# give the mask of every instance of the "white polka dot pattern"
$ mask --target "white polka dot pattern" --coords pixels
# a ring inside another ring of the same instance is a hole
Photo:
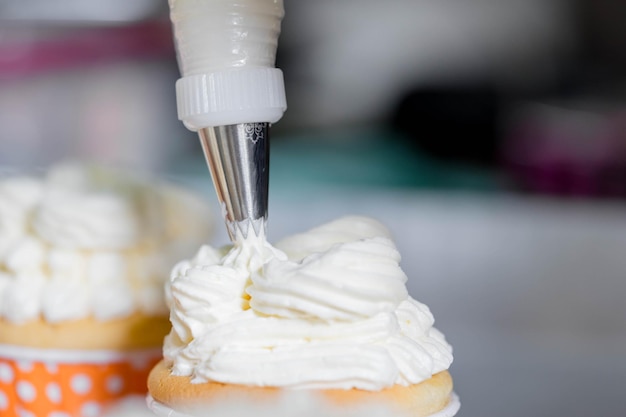
[[[9,405],[8,399],[6,394],[2,391],[0,391],[0,411],[5,411],[8,409]]]
[[[12,369],[8,364],[1,362],[0,363],[0,381],[6,384],[10,384],[13,382],[14,378],[14,373]]]
[[[27,403],[33,402],[36,397],[36,391],[34,387],[30,382],[26,381],[19,381],[16,386],[17,390],[17,394],[19,398],[23,401]]]
[[[97,403],[93,402],[89,402],[84,404],[81,410],[82,417],[97,417],[100,415],[101,409],[100,405]]]
[[[102,417],[105,410],[105,404],[116,402],[131,395],[137,395],[143,397],[146,393],[146,382],[149,370],[161,359],[160,349],[151,349],[144,354],[140,352],[134,353],[114,362],[92,363],[72,363],[55,362],[52,358],[42,361],[34,360],[16,347],[17,358],[11,358],[10,355],[4,356],[0,345],[0,417]],[[136,360],[137,356],[146,356],[147,360]],[[136,368],[139,363],[145,364],[143,369]],[[105,414],[109,417],[119,417],[115,415]]]
[[[17,365],[19,370],[25,373],[28,373],[32,371],[34,367],[34,365],[32,362],[28,361],[18,361]]]
[[[83,374],[78,374],[71,378],[70,384],[72,389],[75,393],[80,395],[84,395],[88,394],[91,389],[92,383],[88,376]]]
[[[56,383],[52,382],[46,386],[46,394],[49,400],[53,403],[58,404],[60,403],[62,398],[60,386]]]
[[[19,417],[37,417],[35,414],[27,410],[21,409],[19,409],[18,412]]]
[[[122,391],[124,382],[122,378],[119,376],[115,375],[108,378],[106,382],[106,387],[108,391],[112,394],[116,394]]]
[[[48,373],[50,374],[54,374],[58,373],[58,365],[54,363],[45,363],[45,367]]]

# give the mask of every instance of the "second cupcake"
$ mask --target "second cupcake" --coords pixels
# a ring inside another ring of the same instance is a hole
[[[188,255],[209,237],[211,224],[207,206],[200,198],[180,188],[95,167],[63,166],[52,170],[45,178],[13,177],[0,180],[0,415],[8,417],[47,416],[94,417],[100,415],[108,403],[128,395],[145,393],[147,372],[161,356],[160,347],[170,327],[163,295],[163,284],[174,261]]]

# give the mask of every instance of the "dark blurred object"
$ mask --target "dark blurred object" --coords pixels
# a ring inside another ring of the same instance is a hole
[[[285,0],[286,15],[280,40],[281,66],[285,73],[289,109],[277,127],[310,128],[374,125],[386,121],[400,98],[416,87],[467,85],[486,82],[503,89],[531,88],[538,89],[555,82],[561,61],[568,59],[577,46],[570,0],[457,0],[435,1],[397,0],[390,2],[375,0],[317,0],[313,1]]]
[[[429,87],[416,90],[406,95],[400,102],[392,117],[392,126],[405,134],[417,146],[426,153],[438,158],[484,165],[493,165],[496,161],[498,153],[498,140],[497,129],[500,99],[498,93],[491,88],[478,86],[456,87]]]
[[[588,101],[581,104],[532,104],[520,107],[513,115],[508,125],[505,141],[504,158],[506,169],[519,187],[526,191],[563,196],[590,197],[626,197],[626,107],[618,105],[594,105]]]
[[[604,73],[608,71],[619,75],[623,78],[623,74],[626,69],[626,2],[618,0],[577,0],[579,4],[579,18],[580,36],[582,40],[584,53],[583,60],[590,65],[597,67],[604,67]]]

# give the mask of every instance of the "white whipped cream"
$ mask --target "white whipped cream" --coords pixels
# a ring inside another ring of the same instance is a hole
[[[385,227],[371,218],[345,217],[302,234],[287,238],[273,247],[262,237],[250,236],[229,249],[217,250],[204,245],[193,260],[181,262],[174,268],[167,290],[173,328],[164,345],[165,357],[173,361],[173,375],[192,376],[192,382],[214,381],[235,384],[297,388],[329,388],[377,390],[397,384],[404,385],[416,384],[450,367],[453,352],[442,334],[433,327],[434,319],[428,308],[408,295],[405,284],[407,279],[399,265],[400,256]]]
[[[15,177],[0,179],[0,318],[20,324],[40,317],[52,323],[89,317],[104,320],[126,317],[138,311],[152,315],[166,315],[168,310],[164,300],[163,287],[168,271],[180,257],[187,256],[207,239],[211,227],[209,211],[204,201],[189,192],[167,184],[156,184],[122,172],[72,165],[63,165],[51,170],[44,179]]]

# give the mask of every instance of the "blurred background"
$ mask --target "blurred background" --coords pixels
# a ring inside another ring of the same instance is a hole
[[[460,416],[625,416],[626,404],[626,228],[626,3],[612,0],[323,0],[309,1],[287,0],[277,64],[285,73],[289,110],[272,131],[270,233],[277,238],[347,213],[371,214],[388,224],[397,237],[412,296],[429,304],[457,353],[453,371],[463,404]],[[33,170],[70,159],[88,160],[150,172],[198,187],[214,198],[198,139],[176,119],[174,84],[178,76],[166,0],[0,0],[0,172]]]

